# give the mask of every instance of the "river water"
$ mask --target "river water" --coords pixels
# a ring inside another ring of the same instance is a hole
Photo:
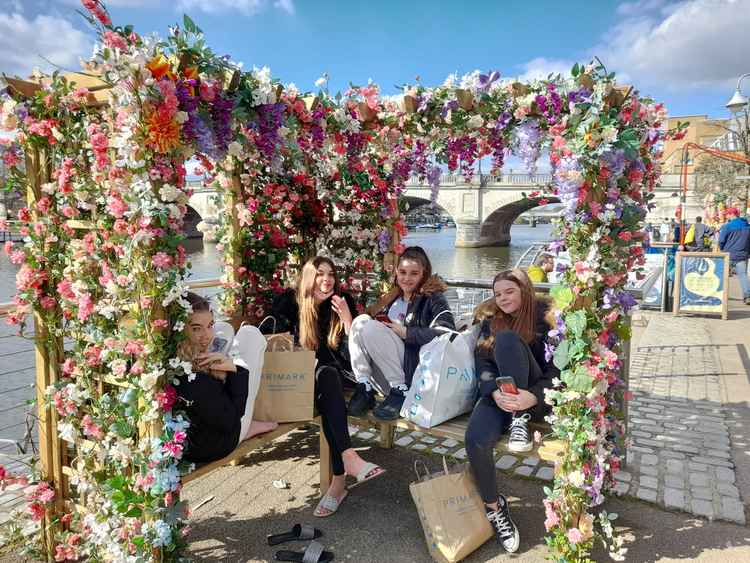
[[[454,248],[456,229],[445,229],[439,232],[412,232],[404,239],[404,244],[422,246],[429,256],[433,265],[433,271],[446,278],[491,278],[499,271],[513,266],[527,248],[534,242],[549,240],[551,236],[551,225],[540,224],[536,228],[525,225],[514,225],[511,230],[511,244],[507,247],[481,248]],[[213,244],[190,240],[188,243],[189,257],[192,264],[191,275],[192,279],[213,278],[220,276],[222,267],[221,254]],[[15,291],[15,277],[18,267],[10,264],[6,255],[2,253],[0,257],[0,303],[10,301]]]

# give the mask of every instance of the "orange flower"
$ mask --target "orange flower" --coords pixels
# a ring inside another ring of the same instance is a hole
[[[159,55],[152,59],[146,66],[152,74],[154,79],[159,80],[165,76],[174,81],[175,76],[171,71],[169,62],[163,55]]]
[[[147,138],[147,145],[155,149],[157,152],[166,153],[178,146],[180,141],[180,125],[164,112],[154,111],[146,120],[148,133]]]
[[[192,66],[184,69],[182,73],[184,78],[187,79],[197,79],[199,75],[198,69],[196,66]]]

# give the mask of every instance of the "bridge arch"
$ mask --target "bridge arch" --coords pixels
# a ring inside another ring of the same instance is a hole
[[[527,211],[540,206],[540,201],[543,201],[545,205],[549,203],[559,203],[559,199],[552,197],[541,199],[529,199],[525,198],[502,205],[490,213],[481,224],[479,231],[479,244],[476,246],[509,246],[511,239],[510,232],[511,228],[518,216]]]
[[[184,217],[184,230],[186,238],[191,239],[202,238],[203,234],[197,228],[198,224],[203,220],[199,212],[195,208],[188,204],[187,207],[187,211]]]
[[[432,203],[430,199],[418,196],[409,195],[407,196],[402,196],[401,199],[406,202],[408,206],[407,213],[413,212],[415,210],[425,206],[431,205]],[[455,216],[451,211],[442,205],[439,200],[435,204],[436,209],[442,214],[449,215],[455,223]]]

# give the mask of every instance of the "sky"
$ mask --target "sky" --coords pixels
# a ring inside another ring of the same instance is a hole
[[[302,90],[315,90],[314,82],[325,72],[330,76],[329,89],[334,92],[373,79],[387,95],[397,93],[397,85],[414,82],[418,75],[424,85],[439,85],[451,73],[465,74],[475,69],[500,71],[505,77],[534,78],[554,72],[568,73],[574,62],[587,62],[596,56],[624,83],[633,84],[644,94],[664,102],[673,116],[703,114],[716,117],[729,117],[724,105],[734,92],[738,76],[750,70],[750,0],[636,0],[628,2],[612,0],[466,0],[460,1],[420,0],[110,0],[106,3],[116,25],[133,24],[140,34],[156,32],[165,37],[169,25],[180,21],[185,12],[202,28],[213,51],[243,63],[245,68],[269,66],[273,75],[286,83],[293,82]],[[77,12],[80,0],[0,0],[0,72],[25,76],[35,67],[49,69],[49,61],[71,70],[79,67],[79,57],[88,57],[96,37]],[[743,91],[750,96],[750,78],[743,83]]]

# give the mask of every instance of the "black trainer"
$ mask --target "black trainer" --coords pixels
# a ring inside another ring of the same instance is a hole
[[[391,388],[389,394],[373,411],[373,415],[378,419],[386,421],[390,421],[398,419],[400,416],[400,411],[405,399],[405,393],[399,389]]]
[[[511,518],[507,501],[503,495],[498,496],[498,508],[495,512],[490,507],[485,507],[487,517],[495,530],[497,541],[507,552],[512,553],[516,552],[520,545],[520,536],[517,528]]]
[[[531,416],[527,413],[517,417],[514,417],[510,425],[508,447],[509,451],[514,452],[527,452],[533,450],[533,444],[528,426]]]
[[[364,383],[356,383],[355,390],[350,400],[348,406],[348,414],[352,416],[362,416],[365,414],[375,406],[375,394],[374,390],[368,391]]]

